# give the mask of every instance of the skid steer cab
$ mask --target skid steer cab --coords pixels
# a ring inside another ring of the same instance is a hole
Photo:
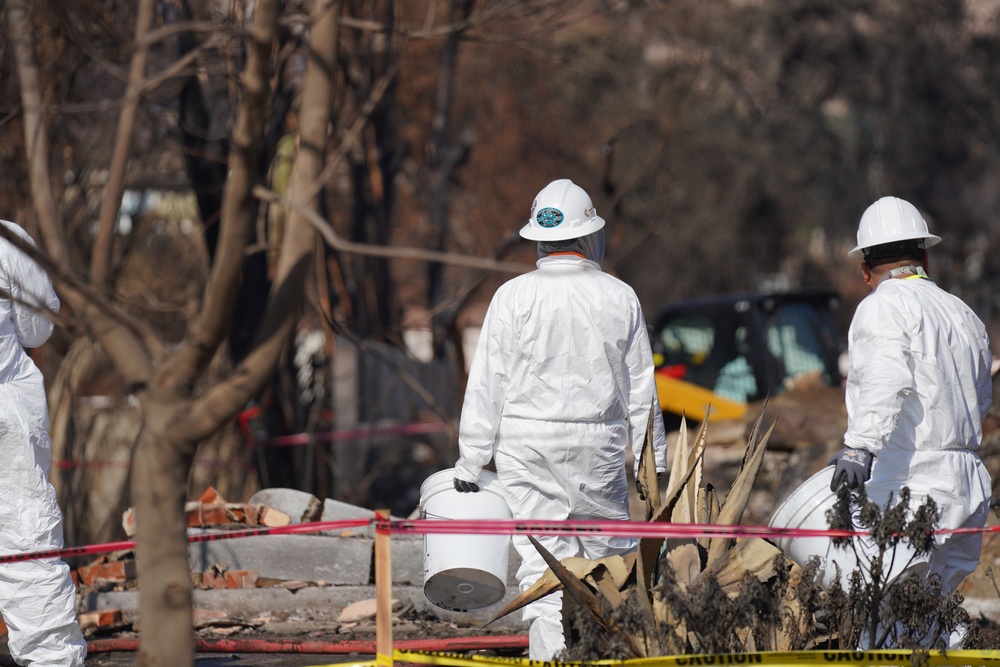
[[[728,294],[675,302],[663,307],[655,316],[651,328],[658,394],[667,429],[677,428],[682,414],[692,423],[708,420],[739,419],[746,412],[748,404],[785,391],[799,383],[816,383],[838,387],[841,382],[838,360],[845,346],[838,332],[835,315],[839,300],[835,293],[828,291],[798,291],[800,292]]]

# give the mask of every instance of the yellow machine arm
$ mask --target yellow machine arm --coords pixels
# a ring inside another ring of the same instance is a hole
[[[689,420],[704,421],[707,415],[709,421],[736,419],[744,416],[748,404],[723,397],[707,389],[680,379],[657,373],[655,377],[660,406],[663,411],[686,416]]]

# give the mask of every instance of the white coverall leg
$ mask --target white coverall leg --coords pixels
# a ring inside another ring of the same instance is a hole
[[[17,383],[0,383],[0,451],[6,470],[0,478],[0,543],[4,554],[61,549],[64,545],[60,510],[57,504],[55,491],[48,480],[51,458],[51,445],[47,430],[47,417],[40,421],[38,411],[43,408],[34,392],[25,392],[25,379]],[[60,559],[49,558],[37,560],[0,564],[0,610],[9,629],[9,648],[13,657],[21,664],[42,667],[75,667],[84,665],[86,646],[75,613],[76,592],[67,564]]]
[[[515,519],[604,519],[629,521],[628,488],[624,460],[624,446],[619,444],[628,436],[625,422],[607,424],[555,423],[530,420],[508,419],[501,422],[496,459],[499,482]],[[551,660],[565,648],[562,618],[562,593],[558,592],[528,605],[523,612],[523,618],[529,625],[529,657],[533,660]],[[537,535],[537,541],[558,559],[574,556],[594,560],[616,554],[624,554],[636,547],[634,538]],[[548,567],[544,560],[525,535],[515,535],[512,541],[523,562],[517,572],[521,592],[529,589]],[[520,443],[514,455],[505,446],[506,441]],[[581,450],[588,452],[586,465],[577,460]]]
[[[988,518],[991,484],[987,471],[978,456],[967,450],[908,452],[911,475],[907,480],[885,479],[879,473],[879,467],[890,467],[878,458],[873,465],[872,478],[866,488],[870,499],[883,507],[891,494],[898,499],[898,489],[904,485],[909,487],[911,494],[910,506],[913,511],[922,504],[927,497],[934,499],[941,514],[939,522],[941,528],[984,527]],[[982,533],[935,535],[935,549],[929,554],[915,558],[910,566],[906,566],[913,553],[908,544],[899,546],[904,552],[896,555],[890,577],[894,578],[912,572],[923,570],[928,574],[940,577],[942,592],[946,594],[957,589],[967,575],[972,573],[979,563],[983,537]],[[872,552],[872,547],[866,543],[866,552]]]
[[[969,450],[885,452],[883,457],[874,460],[871,479],[865,487],[870,500],[884,508],[890,497],[898,500],[898,491],[903,485],[911,488],[910,509],[915,510],[929,497],[934,500],[940,513],[939,528],[983,528],[988,519],[991,490],[991,479],[979,457]],[[916,555],[908,542],[900,543],[892,556],[887,555],[884,566],[891,567],[885,576],[889,582],[912,575],[928,577],[937,576],[940,580],[942,594],[946,595],[957,589],[968,575],[974,572],[980,560],[983,533],[936,534],[934,549],[928,554]],[[855,543],[860,547],[861,566],[866,571],[870,570],[868,563],[878,554],[873,540],[862,538]],[[961,628],[949,638],[947,648],[960,649],[965,629]],[[850,580],[850,570],[842,573],[842,585],[846,591]],[[898,477],[905,471],[906,477]]]

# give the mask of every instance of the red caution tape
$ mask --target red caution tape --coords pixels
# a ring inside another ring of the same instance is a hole
[[[303,433],[272,437],[259,443],[266,446],[295,446],[321,442],[334,442],[405,435],[422,435],[432,433],[446,432],[453,427],[450,423],[442,421],[423,422],[389,426],[366,427],[351,429],[313,433]]]
[[[373,517],[344,520],[313,522],[277,527],[236,530],[223,530],[187,535],[187,542],[194,543],[270,535],[301,534],[357,528],[373,525],[377,532],[431,534],[518,534],[541,535],[592,534],[627,537],[651,537],[800,538],[816,537],[847,538],[866,536],[869,532],[822,529],[785,528],[748,525],[680,524],[661,522],[648,523],[606,520],[565,520],[557,521],[504,519],[480,520],[386,520]],[[59,558],[106,553],[136,548],[134,540],[107,543],[27,553],[0,556],[0,563],[47,558]],[[988,526],[981,528],[938,529],[934,534],[1000,533],[1000,526]]]
[[[762,526],[698,524],[679,524],[659,522],[643,523],[623,521],[595,520],[576,520],[556,521],[508,519],[504,520],[407,520],[390,522],[390,531],[430,534],[544,534],[550,535],[599,533],[605,535],[628,537],[850,537],[868,534],[855,531],[781,528]]]
[[[346,520],[293,524],[288,526],[237,530],[230,530],[191,534],[187,536],[188,543],[196,543],[268,535],[310,533],[331,530],[341,530],[371,525],[374,519],[360,518]],[[13,562],[47,558],[60,558],[107,553],[117,551],[134,549],[136,544],[134,540],[114,542],[18,554],[0,555],[0,563]]]

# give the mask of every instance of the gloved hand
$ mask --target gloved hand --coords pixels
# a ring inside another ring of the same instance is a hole
[[[846,447],[833,456],[827,464],[836,465],[831,484],[831,491],[835,492],[844,483],[850,488],[860,488],[870,478],[873,459],[873,455],[866,450]]]
[[[478,492],[481,488],[474,482],[467,482],[456,477],[453,479],[455,490],[461,493],[472,492]]]

